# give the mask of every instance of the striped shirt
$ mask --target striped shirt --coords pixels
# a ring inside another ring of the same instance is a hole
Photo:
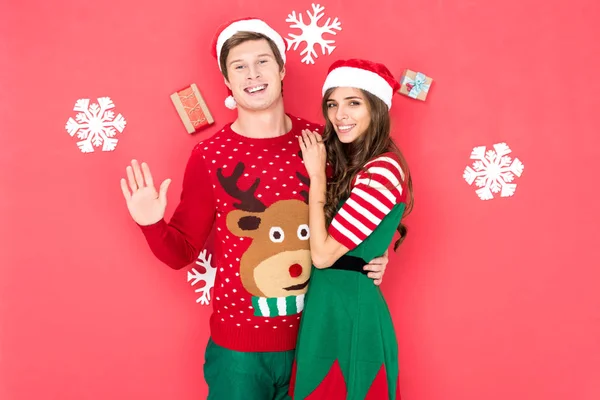
[[[354,181],[350,196],[339,211],[334,217],[329,228],[329,234],[337,241],[352,250],[368,237],[395,205],[405,200],[404,185],[405,176],[397,156],[392,153],[385,153],[367,163],[362,171],[358,173]]]

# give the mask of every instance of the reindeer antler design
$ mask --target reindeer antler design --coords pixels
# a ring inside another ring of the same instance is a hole
[[[297,178],[304,184],[308,187],[310,186],[310,181],[309,177],[304,175],[297,171],[296,174]],[[305,190],[300,192],[301,195],[304,199],[304,201],[307,205],[309,202],[309,195],[307,190]],[[301,149],[297,154],[299,158],[303,160],[303,155]]]
[[[310,181],[309,177],[306,176],[297,171],[296,174],[297,178],[308,187],[310,185]],[[304,202],[308,204],[309,201],[308,196],[309,198],[308,191],[304,190],[300,192],[301,196],[304,198]]]
[[[237,183],[244,171],[245,167],[242,162],[238,162],[234,169],[233,173],[229,177],[225,177],[222,172],[222,168],[217,169],[217,173],[218,179],[222,186],[228,194],[240,202],[232,204],[238,209],[251,212],[264,212],[267,208],[262,202],[255,197],[255,192],[260,182],[260,178],[257,178],[248,190],[241,190],[237,185]]]

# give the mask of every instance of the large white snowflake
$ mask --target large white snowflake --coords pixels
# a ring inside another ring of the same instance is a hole
[[[464,169],[463,177],[470,186],[475,181],[475,185],[481,189],[475,190],[481,200],[489,200],[493,198],[495,193],[500,193],[500,197],[505,197],[512,196],[515,192],[517,184],[512,183],[516,176],[520,177],[523,171],[524,167],[523,163],[517,158],[513,160],[508,155],[512,151],[506,143],[493,144],[494,150],[486,150],[485,146],[475,147],[472,152],[470,158],[475,160],[472,167],[468,166]]]
[[[213,288],[216,275],[216,267],[211,266],[212,255],[208,255],[207,251],[205,248],[199,255],[196,264],[204,268],[205,272],[201,273],[196,268],[192,268],[187,275],[187,281],[190,282],[192,287],[200,282],[205,282],[205,285],[195,290],[196,293],[201,293],[201,296],[195,301],[207,306],[211,300],[210,289]]]
[[[316,44],[320,44],[322,55],[331,54],[335,48],[332,44],[336,41],[332,40],[327,40],[323,38],[323,34],[329,34],[336,35],[335,30],[341,31],[341,24],[336,16],[332,23],[329,17],[323,26],[319,26],[318,22],[324,15],[323,11],[325,7],[312,3],[313,12],[307,11],[310,22],[308,25],[304,23],[302,13],[297,16],[295,11],[288,15],[286,22],[292,23],[289,27],[294,28],[301,29],[302,33],[299,35],[289,34],[289,38],[286,38],[288,44],[287,51],[293,46],[294,52],[302,42],[306,42],[306,47],[301,51],[300,55],[305,55],[301,62],[308,64],[314,64],[315,60],[318,56],[314,48]]]
[[[97,99],[98,103],[94,103],[90,105],[90,99],[81,99],[77,100],[73,110],[79,112],[73,120],[72,116],[67,122],[65,128],[72,138],[75,134],[82,141],[77,142],[79,149],[84,153],[94,152],[94,147],[98,147],[102,145],[102,151],[111,151],[115,149],[118,141],[115,137],[117,132],[122,133],[126,124],[125,118],[120,114],[115,117],[114,112],[110,110],[115,107],[112,101],[109,97],[101,97]]]

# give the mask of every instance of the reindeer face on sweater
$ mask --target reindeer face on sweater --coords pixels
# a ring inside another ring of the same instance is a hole
[[[254,194],[260,183],[260,178],[257,178],[251,187],[244,191],[237,186],[237,182],[244,170],[244,164],[239,162],[230,177],[224,177],[221,170],[217,172],[220,183],[227,192],[239,201],[233,205],[238,209],[227,214],[227,227],[237,237],[247,237],[253,240],[250,246],[240,260],[240,277],[243,285],[254,297],[281,297],[302,295],[306,292],[310,275],[311,263],[309,244],[308,209],[306,202],[294,199],[277,201],[267,208]],[[298,175],[299,179],[306,181],[305,177]]]

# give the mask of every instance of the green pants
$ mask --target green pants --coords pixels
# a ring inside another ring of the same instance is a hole
[[[227,349],[219,346],[209,339],[205,354],[204,376],[209,388],[208,400],[289,400],[288,390],[294,356],[294,350],[278,352],[240,352]]]

